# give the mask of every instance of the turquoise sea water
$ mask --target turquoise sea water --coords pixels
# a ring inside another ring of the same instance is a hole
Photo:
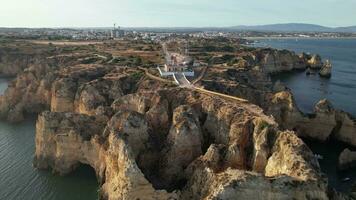
[[[70,175],[63,177],[54,175],[49,171],[42,171],[34,169],[32,164],[35,148],[34,137],[35,139],[35,118],[33,117],[24,122],[17,124],[11,124],[0,121],[0,200],[92,200],[97,199],[97,194],[98,184],[95,176],[95,172],[89,167],[83,166]],[[0,79],[0,91],[2,95],[7,86],[7,79]]]

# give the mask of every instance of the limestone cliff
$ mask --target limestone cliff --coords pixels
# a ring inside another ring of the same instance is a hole
[[[354,151],[348,150],[350,149],[346,149],[340,154],[339,159],[339,163],[338,163],[340,171],[341,170],[345,170],[356,166],[356,152]]]
[[[332,67],[331,63],[327,60],[328,61],[324,64],[319,73],[320,76],[326,78],[330,78],[331,76],[332,71]]]
[[[211,67],[199,85],[208,89],[245,98],[265,109],[268,115],[273,115],[280,127],[268,120],[262,109],[248,103],[244,104],[180,88],[148,78],[142,71],[135,67],[118,66],[98,61],[90,64],[88,60],[96,50],[90,47],[30,47],[32,53],[38,48],[42,49],[35,54],[25,54],[17,58],[0,54],[0,72],[6,75],[17,75],[5,93],[0,99],[0,116],[10,121],[21,121],[26,114],[38,113],[48,110],[39,115],[36,126],[36,149],[34,164],[39,169],[50,169],[63,175],[75,170],[80,164],[90,165],[96,172],[100,186],[101,199],[238,199],[327,199],[327,181],[322,177],[318,164],[309,148],[291,131],[282,131],[286,129],[293,130],[299,135],[324,141],[331,136],[355,145],[355,121],[348,114],[336,110],[326,101],[319,102],[315,109],[315,114],[307,116],[301,113],[296,106],[291,93],[280,85],[273,88],[270,75],[279,72],[303,69],[308,67],[317,68],[321,63],[321,56],[299,55],[285,50],[263,49],[254,49],[246,54],[238,67]],[[7,67],[12,60],[17,66],[12,69]],[[245,106],[251,106],[257,112],[249,112]]]
[[[356,120],[354,119],[348,114],[342,111],[334,109],[331,103],[325,99],[318,102],[315,106],[314,113],[312,114],[306,115],[300,112],[297,107],[291,93],[287,91],[283,91],[275,94],[270,101],[271,103],[266,112],[273,115],[277,121],[283,128],[296,131],[300,136],[325,141],[332,136],[338,140],[347,143],[351,145],[356,146],[355,136],[356,132]]]
[[[50,168],[59,173],[64,174],[74,170],[80,163],[87,164],[94,168],[101,184],[100,194],[103,199],[232,199],[240,198],[265,199],[306,199],[310,198],[327,199],[327,183],[321,176],[318,163],[309,149],[293,132],[280,132],[274,124],[270,124],[262,119],[263,114],[254,114],[247,111],[237,103],[183,89],[161,89],[155,92],[148,91],[125,95],[115,100],[112,106],[113,115],[103,117],[98,114],[91,116],[83,114],[43,112],[37,120],[35,166],[39,168]],[[163,119],[158,122],[153,119]]]
[[[267,73],[277,73],[295,70],[304,70],[307,66],[307,61],[293,52],[285,50],[264,49],[259,52],[258,53],[257,55],[260,59],[259,65],[262,66]]]
[[[43,49],[36,49],[32,47],[14,48],[10,48],[2,45],[1,47],[0,45],[0,73],[3,77],[4,76],[14,77],[19,74],[25,69],[29,67],[35,63],[37,63],[45,57],[47,53],[47,51]]]

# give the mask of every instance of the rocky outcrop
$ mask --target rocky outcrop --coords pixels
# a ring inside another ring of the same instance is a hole
[[[286,50],[279,50],[267,48],[265,49],[259,49],[255,50],[253,54],[255,55],[255,61],[254,65],[262,66],[266,73],[273,74],[284,72],[289,72],[295,70],[304,70],[308,68],[315,69],[320,69],[323,65],[322,58],[318,55],[311,55],[304,53],[298,55],[294,52]]]
[[[65,174],[71,172],[81,163],[90,165],[94,168],[102,185],[100,193],[103,199],[135,199],[139,198],[152,199],[168,199],[175,196],[164,191],[156,191],[149,182],[145,179],[144,175],[138,167],[135,160],[139,153],[143,150],[148,138],[147,123],[141,114],[134,112],[125,112],[117,113],[110,121],[104,131],[105,123],[95,120],[95,118],[84,115],[65,113],[44,112],[39,117],[36,127],[36,156],[33,164],[38,168],[45,169],[49,167],[61,174]]]
[[[281,174],[287,175],[296,179],[305,181],[310,180],[316,180],[320,179],[320,174],[314,169],[318,169],[319,165],[316,159],[314,159],[315,156],[303,142],[301,139],[297,138],[293,132],[279,132],[276,136],[274,145],[272,149],[272,154],[267,163],[265,171],[265,176],[272,177]],[[305,162],[306,159],[310,162]]]
[[[347,113],[342,111],[338,111],[336,114],[337,125],[335,128],[335,137],[339,140],[343,142],[347,143],[353,146],[356,146],[356,119],[351,116],[351,115]]]
[[[178,88],[147,78],[139,69],[100,64],[86,64],[88,49],[84,51],[84,55],[78,55],[65,48],[56,47],[36,60],[10,73],[18,75],[0,101],[0,112],[2,117],[12,121],[21,121],[27,113],[39,113],[46,109],[39,117],[36,126],[36,150],[34,164],[39,169],[50,169],[62,175],[68,174],[82,164],[90,165],[96,172],[100,186],[100,195],[102,199],[232,199],[238,197],[249,199],[327,199],[327,182],[322,176],[317,162],[308,147],[291,131],[280,131],[271,118],[264,115],[260,107],[202,94],[191,90]],[[237,68],[210,68],[201,83],[205,88],[228,94],[244,97],[268,110],[268,114],[273,114],[283,129],[295,130],[299,135],[325,140],[331,136],[353,144],[355,129],[354,120],[345,113],[334,110],[327,101],[320,102],[315,109],[315,115],[306,116],[299,112],[290,93],[280,85],[273,88],[270,74],[286,71],[304,69],[309,66],[317,67],[321,61],[320,57],[299,56],[292,52],[269,49],[257,49],[248,53]],[[62,51],[69,51],[67,55],[55,55]],[[252,107],[255,112],[251,112],[245,107]]]
[[[136,91],[136,84],[140,81],[139,77],[133,76],[136,70],[132,70],[128,73],[123,73],[126,69],[123,67],[115,67],[92,64],[88,65],[76,64],[72,66],[66,66],[67,63],[71,63],[73,58],[58,58],[54,57],[39,61],[31,65],[18,75],[10,84],[4,95],[0,96],[0,116],[5,119],[12,122],[18,122],[23,120],[26,114],[36,114],[49,109],[55,112],[74,112],[92,115],[104,108],[109,107],[113,101],[122,95]]]
[[[74,170],[80,163],[90,165],[96,172],[101,185],[100,194],[103,199],[232,199],[237,197],[259,199],[305,199],[310,198],[327,199],[325,180],[321,176],[319,166],[312,153],[300,139],[292,132],[280,132],[275,126],[263,120],[262,114],[255,114],[247,111],[237,103],[183,89],[162,89],[158,91],[145,92],[141,91],[139,98],[135,98],[138,93],[125,95],[115,100],[112,106],[113,115],[104,117],[97,114],[91,116],[84,114],[45,112],[39,116],[36,127],[36,151],[34,165],[39,168],[50,168],[59,173],[64,174]],[[163,127],[168,126],[168,129],[160,129],[155,118],[168,120],[160,122]],[[165,112],[167,117],[161,117]]]
[[[332,66],[328,60],[327,61],[323,66],[319,72],[319,75],[322,77],[326,78],[330,78],[331,76],[332,70]]]
[[[40,50],[21,48],[7,48],[1,45],[0,50],[0,75],[2,76],[6,76],[13,77],[21,73],[25,69],[31,66],[32,64],[37,62],[45,57],[46,52]]]
[[[301,136],[314,139],[321,141],[325,141],[331,137],[333,137],[340,141],[356,146],[355,133],[356,135],[356,121],[348,113],[334,109],[331,103],[325,99],[318,102],[315,106],[313,114],[305,115],[298,110],[292,95],[288,90],[274,94],[269,101],[270,103],[267,112],[273,115],[282,128],[296,131]]]
[[[268,113],[274,116],[275,120],[280,124],[281,128],[286,129],[292,130],[296,127],[297,122],[303,119],[303,115],[302,114],[298,109],[295,103],[292,93],[289,91],[282,91],[276,93],[269,96],[270,99],[268,100],[269,104],[267,107],[267,113]]]
[[[296,123],[298,123],[297,128],[301,135],[307,137],[320,140],[321,141],[325,141],[329,138],[337,124],[337,122],[335,118],[335,111],[332,106],[330,102],[324,99],[324,100],[319,101],[315,106],[314,110],[314,114],[304,118],[299,122]]]
[[[310,170],[312,168],[310,163],[305,163],[304,159],[313,157],[311,152],[307,148],[300,139],[299,139],[292,133],[285,133],[279,132],[279,139],[271,144],[273,151],[272,155],[269,159],[266,168],[266,176],[255,172],[250,172],[229,167],[229,164],[226,159],[225,149],[220,145],[212,145],[204,156],[202,156],[192,163],[187,170],[188,176],[190,179],[184,191],[182,193],[182,199],[234,199],[237,197],[243,199],[306,199],[310,198],[323,199],[329,199],[324,192],[325,185],[319,185],[314,181],[320,178],[316,171]],[[289,147],[292,152],[292,156],[297,160],[292,159],[288,161],[283,159],[288,159],[287,156],[278,156],[287,153]],[[291,165],[293,169],[300,168],[299,174],[288,170]],[[308,154],[295,154],[294,151],[302,153],[306,149]],[[318,163],[313,161],[316,168],[318,167]],[[285,149],[286,145],[290,145]],[[288,144],[290,142],[293,144]]]
[[[194,160],[202,154],[203,135],[201,130],[200,123],[198,117],[191,107],[187,106],[181,106],[176,108],[173,114],[172,126],[168,134],[165,149],[163,150],[165,153],[162,166],[160,167],[162,170],[162,176],[166,177],[167,182],[171,183],[175,181],[181,181],[184,177],[184,169]]]
[[[323,65],[323,64],[321,56],[316,54],[315,55],[311,55],[304,54],[301,56],[305,58],[308,64],[308,68],[309,67],[312,69],[319,69],[324,66]]]
[[[356,152],[354,152],[348,149],[346,149],[340,154],[339,158],[339,162],[338,165],[340,170],[345,170],[356,166]]]
[[[11,81],[4,95],[0,96],[0,112],[1,118],[7,119],[8,121],[17,122],[23,120],[25,113],[35,113],[40,112],[49,107],[51,99],[51,85],[55,78],[55,75],[51,71],[56,67],[52,65],[50,59],[45,63],[41,62],[35,63],[36,67],[32,66],[28,68],[17,76],[17,78]]]
[[[70,112],[74,110],[74,98],[78,87],[77,82],[77,80],[72,79],[68,78],[64,78],[58,80],[53,83],[51,94],[52,93],[50,107],[51,105],[51,111],[56,112]]]
[[[293,52],[285,50],[265,49],[264,49],[257,55],[261,58],[260,64],[264,69],[266,72],[271,74],[276,73],[295,70],[303,70],[306,68],[306,64],[304,60]]]

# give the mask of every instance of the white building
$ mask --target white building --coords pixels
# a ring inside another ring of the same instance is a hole
[[[125,36],[125,31],[120,29],[120,27],[117,27],[117,29],[115,24],[113,30],[111,30],[110,34],[110,38],[114,39],[116,38],[120,38],[124,36]]]

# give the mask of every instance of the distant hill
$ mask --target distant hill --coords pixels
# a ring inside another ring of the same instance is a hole
[[[356,33],[356,26],[342,27],[338,27],[334,28],[312,24],[298,23],[286,23],[284,24],[271,24],[267,25],[245,26],[245,25],[226,27],[121,27],[122,29],[127,30],[147,31],[160,32],[172,31],[181,32],[211,31],[248,31],[271,32],[329,32],[352,33]],[[42,30],[65,29],[71,30],[76,29],[85,29],[104,30],[108,30],[113,29],[110,27],[74,27],[70,28],[36,28],[34,29]],[[33,28],[4,28],[0,27],[0,32],[7,31],[23,31],[29,29]]]
[[[355,33],[356,31],[356,26],[344,27],[338,27],[334,28],[317,25],[313,24],[293,23],[288,23],[284,24],[272,24],[268,25],[248,26],[237,26],[229,27],[230,29],[238,31],[238,30],[242,31],[244,30],[257,31],[261,31],[282,32],[340,32]]]
[[[206,31],[249,31],[272,32],[335,32],[352,33],[356,33],[356,26],[344,27],[339,27],[335,28],[317,25],[313,24],[295,23],[288,23],[284,24],[274,24],[266,25],[248,26],[240,25],[242,26],[222,27],[144,27],[126,28],[122,28],[128,30],[135,30],[158,31],[171,31],[183,32]]]

